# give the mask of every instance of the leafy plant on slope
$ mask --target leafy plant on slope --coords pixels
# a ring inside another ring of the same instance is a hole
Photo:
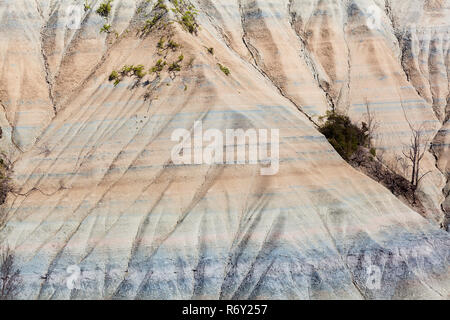
[[[352,123],[348,116],[343,115],[333,112],[328,111],[326,115],[327,121],[318,129],[328,140],[341,157],[348,161],[357,150],[359,146],[366,146],[369,138],[368,132],[368,128],[364,125],[360,128]]]
[[[108,17],[111,11],[112,7],[111,6],[111,2],[112,4],[113,0],[107,0],[100,4],[100,5],[98,9],[96,10],[97,14],[98,14],[103,17],[106,18]]]

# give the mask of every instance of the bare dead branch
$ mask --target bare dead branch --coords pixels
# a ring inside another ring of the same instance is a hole
[[[15,256],[13,251],[7,245],[2,251],[0,258],[0,300],[10,300],[15,298],[18,292],[22,282],[19,269],[15,269]]]

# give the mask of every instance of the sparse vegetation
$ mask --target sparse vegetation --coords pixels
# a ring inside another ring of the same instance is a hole
[[[181,66],[178,61],[177,62],[173,62],[169,67],[168,70],[172,72],[175,71],[181,71]]]
[[[122,79],[120,74],[116,71],[114,71],[116,70],[112,71],[109,77],[109,81],[114,81],[114,86],[116,86],[120,83]]]
[[[182,15],[181,19],[181,23],[184,27],[185,29],[191,33],[196,33],[197,31],[198,25],[195,20],[195,13],[188,10]]]
[[[106,32],[104,33],[110,33],[111,27],[111,25],[109,24],[104,24],[100,30],[100,33]]]
[[[325,135],[325,136],[334,148],[341,156],[343,158],[348,161],[360,146],[367,146],[369,137],[367,126],[363,124],[362,129],[352,123],[348,117],[334,112],[327,112],[326,116],[327,120],[319,129],[320,132]]]
[[[151,19],[147,19],[144,26],[141,31],[143,35],[147,35],[153,28],[155,26],[161,21],[168,11],[167,7],[166,6],[162,0],[158,0],[158,2],[154,5],[153,9],[154,15]]]
[[[161,9],[167,11],[168,11],[167,8],[168,7],[164,4],[164,0],[158,0],[154,7],[154,9]]]
[[[178,18],[178,23],[188,32],[193,34],[197,34],[199,26],[196,20],[196,16],[198,12],[193,5],[187,3],[183,0],[171,0],[174,6],[172,10]]]
[[[10,164],[7,163],[6,157],[3,153],[0,157],[0,205],[4,205],[8,193],[12,191],[12,187],[10,183],[9,175],[10,169]],[[4,208],[0,208],[0,229],[4,224],[6,220],[6,212]],[[0,139],[2,138],[3,132],[1,128],[0,129]]]
[[[180,44],[176,43],[174,40],[170,39],[168,43],[167,47],[175,51],[176,49],[180,47]]]
[[[11,300],[16,298],[22,282],[20,274],[20,270],[15,268],[15,256],[13,251],[7,246],[2,250],[0,258],[0,300]]]
[[[136,66],[133,66],[133,75],[141,79],[145,76],[146,73],[144,71],[145,68],[144,65],[140,65]]]
[[[214,48],[212,47],[208,48],[207,49],[208,53],[211,53],[209,54],[214,55]]]
[[[158,22],[162,17],[162,15],[156,15],[151,19],[146,20],[145,25],[142,31],[144,32],[142,33],[148,33]]]
[[[12,192],[12,187],[10,184],[9,174],[10,170],[10,165],[6,163],[6,157],[7,156],[3,155],[0,158],[0,205],[1,205],[5,202],[7,195],[11,190]],[[4,219],[4,217],[0,211],[0,227],[2,226],[2,222]],[[1,127],[0,130],[0,140],[2,137],[3,133]]]
[[[161,72],[164,68],[166,64],[166,61],[164,61],[161,59],[160,59],[156,62],[155,66],[154,66],[150,69],[150,73],[152,73]]]
[[[198,30],[199,26],[195,18],[198,13],[194,6],[185,2],[184,0],[171,0],[174,7],[172,10],[175,14],[176,20],[183,28],[185,30],[191,33],[196,34]],[[153,16],[149,19],[147,19],[144,26],[141,31],[143,35],[147,35],[163,18],[167,13],[168,9],[163,0],[158,0],[154,6],[152,10]],[[175,21],[166,21],[165,23],[159,26],[165,27]],[[140,7],[136,13],[140,14],[142,10]]]
[[[158,42],[157,47],[157,48],[162,49],[164,48],[165,40],[164,36],[163,38],[162,36]]]
[[[227,67],[222,65],[223,64],[218,63],[218,65],[221,71],[227,76],[229,76],[231,72],[230,71]]]
[[[111,2],[112,4],[113,0],[105,0],[104,2],[100,4],[99,8],[96,10],[97,14],[98,14],[103,17],[106,18],[108,17],[111,11],[112,7],[111,6]]]
[[[84,10],[87,11],[91,9],[91,6],[88,2],[88,0],[85,0],[84,6]]]
[[[122,81],[124,77],[133,76],[137,77],[139,80],[143,78],[146,74],[144,65],[136,65],[138,66],[130,65],[124,65],[121,70],[120,72],[113,70],[109,76],[109,81],[114,81],[114,86],[116,86]]]
[[[145,67],[142,65],[136,65],[138,66],[130,65],[124,65],[121,71],[122,76],[133,76],[133,75],[139,78],[143,78],[145,76],[145,72],[143,71]]]
[[[387,188],[390,192],[415,210],[419,211],[423,211],[423,205],[415,198],[415,191],[410,182],[405,178],[399,174],[393,169],[383,163],[383,156],[381,155],[375,157],[366,147],[359,147],[357,151],[352,156],[349,162],[352,166],[363,172],[367,175]]]
[[[119,74],[118,72],[114,70],[115,71],[112,71],[109,77],[109,81],[112,81],[119,78]]]

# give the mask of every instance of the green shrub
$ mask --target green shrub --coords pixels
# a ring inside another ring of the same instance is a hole
[[[164,48],[165,40],[164,36],[163,38],[162,36],[158,42],[157,47],[157,48],[162,49]]]
[[[196,33],[198,28],[198,25],[195,19],[195,13],[190,11],[186,11],[182,16],[181,19],[181,23],[184,28],[191,33]]]
[[[212,47],[208,48],[207,47],[208,52],[212,55],[214,55],[214,48]]]
[[[109,77],[109,81],[112,81],[119,78],[119,73],[117,71],[113,70],[110,75]]]
[[[161,72],[166,64],[166,61],[163,62],[162,59],[160,59],[156,62],[155,66],[154,66],[150,69],[150,73]]]
[[[376,149],[372,147],[371,149],[370,147],[370,154],[374,157],[376,157]]]
[[[180,47],[180,45],[171,39],[170,39],[167,46],[169,46],[167,47],[173,50],[175,50]]]
[[[16,261],[16,257],[13,251],[7,246],[5,247],[1,247],[0,254],[0,300],[15,300],[23,287],[22,277],[20,271],[17,267]]]
[[[157,0],[159,1],[155,4],[154,9],[161,9],[165,11],[167,11],[167,6],[165,5],[163,0]]]
[[[123,66],[121,71],[122,75],[128,76],[133,70],[133,65],[125,65]]]
[[[111,3],[114,1],[112,0],[106,0],[106,1],[102,3],[96,11],[100,16],[107,18],[109,15],[111,11]]]
[[[141,79],[147,74],[144,72],[145,66],[143,65],[136,65],[138,66],[130,65],[124,65],[121,70],[120,73],[116,71],[112,71],[109,77],[109,81],[113,81],[114,79],[114,84],[115,86],[120,83],[123,77],[130,76],[135,76]]]
[[[177,62],[173,62],[169,67],[169,71],[181,71],[181,65]]]
[[[145,25],[142,31],[142,32],[147,33],[155,26],[162,17],[164,15],[156,15],[151,19],[146,20]]]
[[[326,119],[328,120],[318,129],[328,140],[334,148],[341,156],[343,158],[348,161],[353,154],[357,150],[359,146],[366,146],[369,137],[367,128],[361,128],[351,123],[349,117],[333,112],[327,112]]]
[[[218,65],[222,72],[227,76],[229,76],[231,72],[230,71],[227,67],[222,65],[223,64],[218,63]]]
[[[145,25],[143,29],[142,30],[143,33],[148,33],[164,16],[168,11],[167,8],[162,0],[158,0],[158,1],[153,8],[153,11],[157,11],[156,12],[152,19],[148,19],[145,23]]]
[[[12,191],[12,187],[10,184],[9,174],[10,170],[9,166],[4,162],[6,161],[0,158],[0,205],[2,205],[5,201],[8,193]],[[0,210],[0,228],[4,217],[1,216],[2,215],[2,211]],[[0,127],[0,139],[2,135],[2,131]]]
[[[132,66],[133,74],[137,77],[141,79],[147,74],[144,72],[144,68],[146,68],[142,65],[137,65],[139,66]]]
[[[107,24],[104,24],[102,28],[100,29],[100,33],[106,32],[104,33],[110,33],[111,25]]]
[[[113,81],[114,79],[114,86],[116,86],[120,83],[122,79],[120,74],[117,71],[113,70],[109,76],[109,81]]]
[[[91,9],[91,7],[89,3],[88,4],[88,0],[85,0],[84,6],[84,10],[87,11]]]
[[[198,13],[193,5],[189,5],[183,0],[172,0],[174,7],[172,10],[178,18],[178,21],[183,28],[187,31],[191,33],[195,33],[196,35],[199,26],[195,18]]]

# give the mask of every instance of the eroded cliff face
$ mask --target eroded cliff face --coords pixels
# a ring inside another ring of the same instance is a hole
[[[0,241],[15,249],[25,283],[20,298],[160,298],[209,298],[236,299],[289,298],[302,299],[449,298],[449,234],[439,228],[448,209],[448,128],[449,5],[446,1],[318,1],[190,0],[197,9],[200,28],[196,36],[175,23],[166,24],[175,14],[171,11],[147,34],[141,34],[147,20],[156,15],[157,1],[114,0],[108,23],[114,31],[99,33],[106,20],[94,12],[102,1],[88,1],[92,9],[84,11],[80,29],[68,28],[67,6],[85,1],[8,0],[0,2],[0,84],[2,147],[13,163],[14,192],[9,195],[5,206],[7,221],[0,231]],[[433,149],[424,158],[422,172],[432,171],[421,181],[419,196],[426,208],[425,219],[398,200],[388,190],[345,163],[315,128],[320,116],[333,109],[348,114],[355,123],[363,121],[368,107],[376,116],[378,124],[374,143],[385,164],[407,177],[410,171],[397,164],[405,145],[409,143],[412,128],[422,128],[433,140]],[[173,165],[171,133],[177,128],[192,130],[195,122],[201,120],[204,129],[280,129],[280,171],[274,176],[260,176],[260,165]],[[180,71],[149,74],[139,81],[127,76],[115,87],[108,79],[111,72],[129,64],[153,67],[162,54],[157,44],[163,36],[181,45],[177,50],[166,50],[163,57],[169,64],[184,56]],[[67,285],[67,267],[75,265],[81,267],[81,289],[71,291]],[[228,67],[232,73],[226,77],[217,64]],[[163,1],[171,10],[173,1]],[[213,47],[214,56],[205,49]]]

